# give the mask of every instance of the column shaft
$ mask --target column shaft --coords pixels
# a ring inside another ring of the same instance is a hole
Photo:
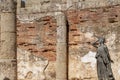
[[[56,80],[67,80],[68,77],[67,74],[68,76],[67,71],[67,34],[66,19],[65,14],[64,14],[60,12],[58,12],[56,17],[57,23],[57,27],[58,25],[57,30],[57,51],[56,55],[57,53],[56,60],[57,58],[56,63]]]
[[[4,0],[1,2],[1,6],[3,7],[0,8],[1,14],[1,32],[0,30],[1,34],[1,45],[0,60],[0,80],[17,80],[17,72],[16,68],[17,70],[16,57],[16,19],[15,21],[16,17],[14,16],[16,16],[15,12],[16,12],[15,4],[14,0]]]

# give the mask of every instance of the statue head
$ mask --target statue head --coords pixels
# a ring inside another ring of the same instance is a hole
[[[100,44],[104,44],[105,42],[105,38],[103,37],[99,37],[98,40],[99,45]]]

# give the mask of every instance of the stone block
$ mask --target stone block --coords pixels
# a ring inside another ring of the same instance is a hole
[[[15,18],[15,14],[13,13],[9,14],[11,13],[1,13],[1,32],[16,32],[16,30],[15,23],[16,25]]]
[[[9,80],[16,80],[17,78],[16,69],[17,71],[16,64],[17,66],[16,60],[6,59],[0,59],[0,80],[4,80],[5,78]]]

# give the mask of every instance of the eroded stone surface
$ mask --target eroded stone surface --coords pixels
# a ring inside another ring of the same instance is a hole
[[[90,63],[91,66],[94,70],[96,66],[96,57],[95,59],[96,52],[89,51],[89,53],[82,57],[81,58],[81,62],[85,63],[87,63],[85,64]]]
[[[6,59],[0,59],[0,73],[1,71],[0,76],[0,80],[4,80],[2,79],[7,78],[10,80],[16,80],[17,79],[17,75],[15,70],[18,70],[16,68],[16,64],[17,66],[16,60]]]
[[[45,70],[48,64],[48,60],[44,59],[45,58],[35,56],[29,52],[21,49],[19,47],[17,51],[18,51],[18,56],[19,56],[17,60],[18,62],[18,80],[45,80],[46,78],[45,74]]]

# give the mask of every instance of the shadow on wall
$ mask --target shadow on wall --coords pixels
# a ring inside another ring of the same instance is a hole
[[[74,78],[69,79],[72,80],[80,80],[82,79]]]
[[[10,80],[10,79],[6,77],[2,80]]]
[[[25,8],[26,2],[26,0],[21,0],[21,8]]]

